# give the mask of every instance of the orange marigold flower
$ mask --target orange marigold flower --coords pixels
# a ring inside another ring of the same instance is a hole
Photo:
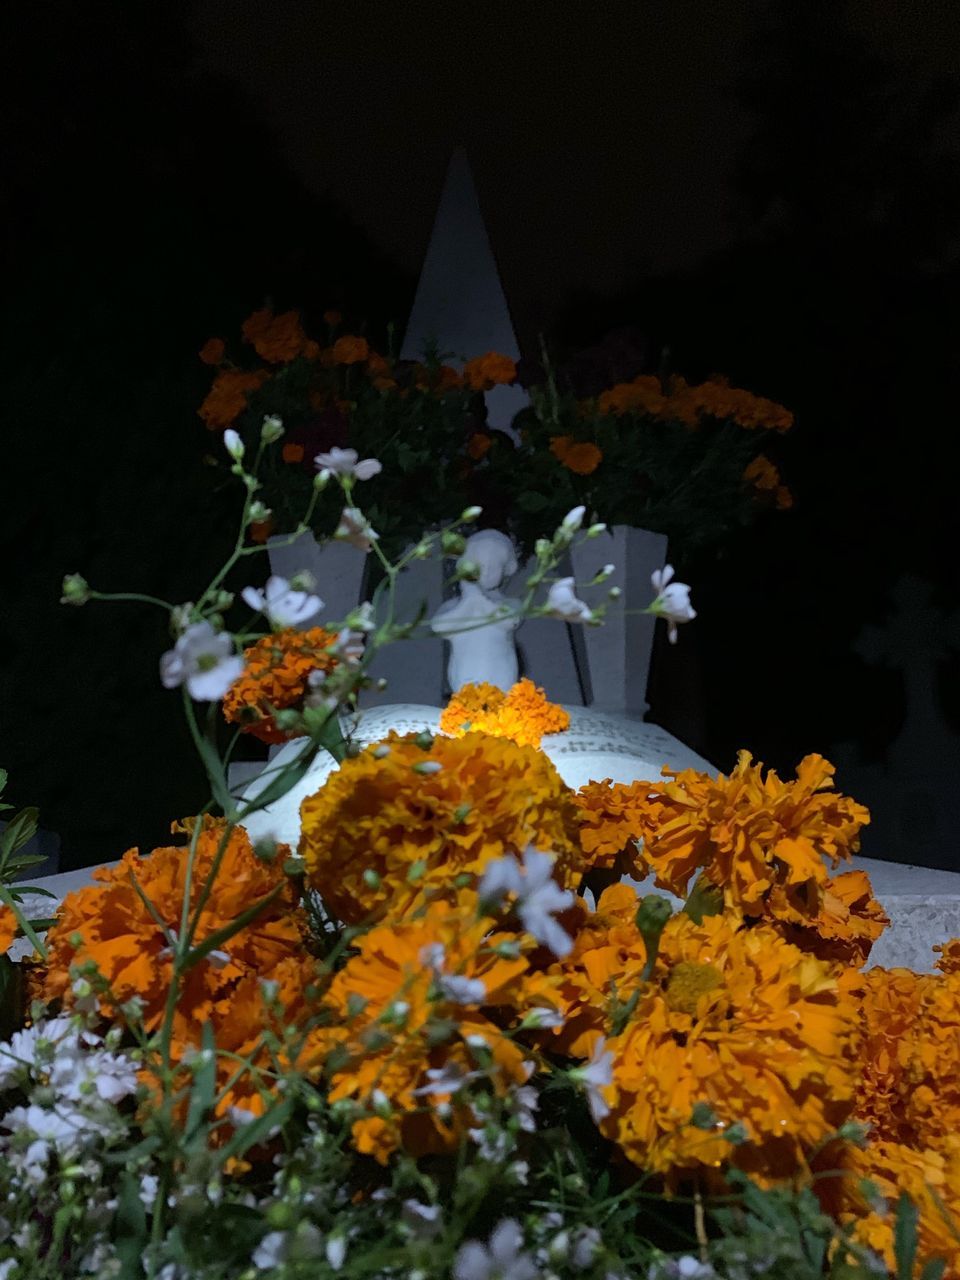
[[[353,335],[345,335],[336,340],[332,349],[332,363],[349,365],[366,361],[370,353],[369,344],[365,338]]]
[[[937,982],[937,977],[902,969],[873,968],[860,975],[858,985],[861,1033],[858,1049],[860,1072],[855,1109],[855,1117],[871,1126],[872,1132],[880,1139],[918,1144],[918,1137],[908,1116],[911,1085],[907,1070],[910,1059],[906,1046],[913,1042],[925,993]]]
[[[783,485],[777,487],[775,494],[775,504],[778,510],[788,510],[792,508],[794,504],[794,498],[790,489]]]
[[[920,1005],[912,1035],[900,1041],[898,1053],[907,1088],[905,1092],[905,1116],[919,1146],[939,1147],[945,1133],[960,1133],[960,974],[948,974],[934,978],[923,986]]]
[[[485,432],[474,432],[469,438],[467,445],[467,454],[476,461],[480,460],[484,457],[491,447],[493,442],[491,435]]]
[[[689,769],[648,785],[642,851],[633,866],[654,871],[658,885],[684,897],[693,874],[700,869],[707,881],[721,889],[727,909],[749,917],[782,918],[793,924],[818,917],[828,878],[825,857],[836,865],[859,848],[859,832],[870,816],[864,807],[833,790],[834,766],[817,755],[809,755],[798,765],[796,782],[783,782],[772,769],[764,777],[762,766],[753,764],[750,754],[742,751],[733,773],[715,778]]]
[[[882,906],[874,897],[868,876],[863,871],[851,871],[827,879],[823,885],[819,912],[812,918],[791,903],[788,891],[779,885],[771,891],[769,906],[787,940],[823,959],[858,968],[862,967],[868,958],[873,945],[890,922]]]
[[[744,428],[786,431],[793,425],[793,415],[785,408],[772,400],[756,396],[745,390],[731,387],[726,379],[714,378],[699,386],[690,386],[681,379],[676,380],[663,413],[664,417],[674,417],[681,421],[695,423],[702,415],[735,422]]]
[[[273,364],[289,363],[302,353],[307,339],[300,322],[298,311],[289,311],[276,316],[269,307],[253,313],[242,325],[242,334],[245,341],[252,344],[259,357]]]
[[[538,746],[543,735],[565,731],[569,726],[569,714],[561,706],[549,702],[543,690],[527,678],[515,683],[506,693],[494,685],[482,683],[464,685],[450,700],[440,717],[440,728],[445,732],[457,736],[469,731],[481,732],[507,738],[521,745]]]
[[[332,328],[339,326],[342,321],[342,314],[339,310],[333,309],[328,309],[323,314],[323,318],[326,324]]]
[[[603,455],[599,447],[591,442],[577,441],[569,435],[551,437],[549,443],[550,450],[563,465],[576,474],[585,476],[593,473],[602,461]]]
[[[245,668],[241,676],[229,689],[222,705],[225,719],[270,745],[287,741],[290,735],[277,728],[274,716],[275,711],[301,707],[308,690],[308,678],[314,670],[329,671],[336,665],[336,659],[328,650],[337,637],[319,626],[303,631],[291,627],[266,636],[244,651]]]
[[[516,363],[511,357],[493,352],[489,352],[466,362],[463,371],[463,379],[473,391],[485,391],[495,386],[513,383],[516,379]]]
[[[936,945],[933,950],[941,955],[936,962],[936,966],[941,972],[949,974],[960,973],[960,938],[955,938],[943,944]]]
[[[610,1112],[599,1126],[637,1166],[669,1177],[726,1163],[770,1177],[790,1177],[811,1151],[831,1135],[849,1115],[854,1097],[857,1008],[829,965],[799,951],[766,926],[743,930],[729,916],[706,917],[700,926],[683,914],[672,917],[664,930],[653,979],[642,987],[626,1028],[605,1043],[612,1056],[613,1084],[605,1090]],[[696,1104],[707,1104],[718,1120],[708,1131],[692,1123]],[[747,1142],[734,1146],[724,1140],[723,1129],[739,1122],[746,1130]]]
[[[0,956],[5,955],[16,938],[19,927],[14,913],[6,905],[0,905]]]
[[[222,362],[225,352],[225,344],[223,340],[219,338],[210,338],[203,346],[198,354],[201,361],[206,364],[211,365],[218,365]]]
[[[259,544],[265,543],[273,533],[275,529],[275,522],[272,515],[263,520],[251,523],[249,530],[249,535],[252,541]]]
[[[604,415],[612,414],[618,416],[629,413],[659,415],[667,403],[659,377],[641,375],[631,382],[619,384],[601,393],[598,399],[598,411]]]
[[[298,464],[302,462],[304,457],[304,446],[301,444],[286,442],[282,448],[281,455],[284,462],[290,464]]]
[[[110,999],[102,998],[103,1012],[136,996],[143,1002],[145,1027],[155,1031],[163,1017],[172,971],[171,943],[180,930],[188,861],[185,847],[163,847],[142,858],[136,849],[128,851],[117,866],[99,868],[93,872],[94,884],[68,895],[58,910],[56,922],[47,935],[48,958],[43,983],[44,998],[71,1002],[70,965],[92,960],[109,985]],[[194,939],[199,945],[257,902],[275,894],[269,905],[216,953],[187,972],[178,1004],[174,1029],[178,1058],[187,1046],[200,1044],[203,1025],[212,1020],[219,1042],[229,1029],[231,995],[244,977],[267,978],[282,960],[301,950],[306,921],[297,905],[297,892],[282,871],[282,857],[269,865],[256,857],[246,833],[237,827],[231,833],[220,860],[215,886],[201,913]],[[222,823],[205,827],[199,835],[190,888],[190,906],[196,906],[219,849],[223,833]],[[137,885],[154,910],[149,910],[137,890]]]
[[[744,481],[763,491],[775,491],[780,483],[780,475],[776,466],[765,455],[759,455],[748,464],[743,474]]]
[[[220,369],[198,413],[210,430],[228,428],[247,407],[249,394],[262,386],[270,376],[266,370],[247,372],[239,370]]]
[[[609,778],[599,782],[588,782],[578,792],[581,826],[581,846],[591,867],[612,869],[617,865],[621,854],[631,854],[632,862],[636,861],[636,843],[644,836],[649,783],[641,781],[613,784]]]
[[[429,747],[421,746],[416,738],[396,735],[344,762],[315,795],[303,801],[301,849],[309,876],[332,912],[350,924],[391,912],[399,914],[419,895],[450,895],[457,877],[478,878],[490,861],[530,846],[557,854],[556,875],[565,888],[577,880],[578,856],[575,801],[548,758],[534,749],[485,734],[469,733],[459,738],[437,736]]]
[[[313,339],[308,338],[303,342],[302,354],[306,359],[314,361],[320,359],[323,350],[318,342]]]
[[[494,947],[507,935],[490,934],[490,922],[478,918],[475,903],[470,894],[458,904],[436,901],[414,918],[386,923],[366,933],[357,943],[357,953],[334,978],[324,1002],[338,1024],[319,1034],[327,1051],[331,1102],[352,1097],[372,1113],[354,1123],[353,1136],[358,1150],[384,1163],[398,1147],[415,1156],[454,1149],[473,1120],[469,1107],[453,1106],[447,1114],[436,1105],[451,1099],[440,1091],[425,1097],[416,1091],[429,1083],[428,1071],[468,1072],[478,1064],[466,1040],[480,1035],[492,1056],[494,1086],[500,1091],[525,1081],[524,1054],[490,1018],[495,1009],[516,1005],[520,979],[528,964],[522,955],[510,960],[497,955]],[[389,1116],[374,1115],[376,1091],[390,1103]],[[456,1000],[443,985],[450,978],[461,986]],[[476,999],[464,1002],[464,985],[475,986]]]

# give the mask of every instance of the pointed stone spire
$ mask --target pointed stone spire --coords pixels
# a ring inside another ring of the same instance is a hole
[[[459,369],[465,360],[494,351],[519,359],[519,349],[495,259],[481,213],[472,173],[464,150],[458,147],[451,157],[400,358],[418,360],[428,345],[437,344],[442,352],[450,352],[449,362]],[[490,425],[507,430],[514,415],[530,401],[520,387],[499,387],[486,394]]]

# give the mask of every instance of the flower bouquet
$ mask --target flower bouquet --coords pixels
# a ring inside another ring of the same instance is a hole
[[[277,582],[242,593],[252,617],[225,627],[240,607],[222,587],[230,568],[263,550],[251,539],[264,456],[282,440],[282,425],[268,417],[251,463],[239,434],[224,438],[245,500],[234,553],[193,604],[167,606],[174,643],[159,667],[163,683],[177,692],[210,782],[210,800],[175,826],[170,847],[126,854],[40,920],[22,889],[3,887],[0,926],[7,1024],[0,1050],[0,1278],[10,1280],[81,1276],[199,1280],[405,1277],[417,1280],[612,1280],[960,1276],[960,1138],[960,942],[944,945],[937,976],[862,969],[885,918],[861,872],[832,872],[854,849],[867,812],[833,789],[831,765],[812,755],[785,781],[743,755],[729,777],[683,772],[652,782],[567,788],[537,741],[563,729],[563,715],[537,688],[461,690],[438,734],[397,735],[360,747],[349,714],[375,652],[410,631],[394,622],[390,601],[404,560],[387,557],[360,505],[361,462],[321,470],[312,490],[339,492],[341,537],[360,527],[383,576],[369,607],[291,638],[291,630],[323,610],[311,583]],[[599,534],[575,509],[543,540],[519,610],[548,617],[590,589],[551,576],[574,541]],[[299,848],[249,838],[243,824],[292,785],[322,750],[339,766],[302,807]],[[296,749],[253,799],[233,794],[226,771],[238,734],[289,736]],[[479,515],[470,509],[407,553],[446,554],[454,576],[471,574],[460,531]],[[649,610],[675,623],[691,614],[682,584],[664,582]],[[72,574],[63,595],[72,605],[104,597]],[[638,892],[636,881],[650,878],[676,898]]]

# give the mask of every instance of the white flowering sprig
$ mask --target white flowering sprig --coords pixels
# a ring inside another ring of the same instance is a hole
[[[539,942],[546,946],[560,959],[572,950],[573,941],[554,917],[572,905],[575,897],[569,890],[562,890],[553,877],[555,859],[553,855],[529,848],[524,852],[522,862],[512,855],[491,861],[486,867],[478,885],[478,895],[482,906],[499,909],[507,900],[511,900],[525,930]]]

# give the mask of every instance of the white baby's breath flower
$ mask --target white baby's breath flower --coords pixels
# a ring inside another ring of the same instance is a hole
[[[250,608],[267,616],[272,626],[279,628],[296,627],[314,617],[323,607],[323,601],[317,596],[301,590],[294,589],[286,578],[272,574],[263,590],[249,586],[243,589],[242,598]]]
[[[353,449],[344,449],[334,446],[327,452],[322,452],[315,457],[315,464],[320,471],[329,475],[352,476],[361,481],[368,480],[382,471],[382,464],[374,458],[359,460],[357,451]]]
[[[176,641],[174,648],[163,655],[160,665],[161,680],[165,688],[171,689],[186,684],[191,697],[197,701],[219,701],[244,671],[243,658],[236,654],[232,636],[225,632],[217,632],[207,620],[188,626]]]
[[[443,1227],[441,1206],[433,1204],[425,1204],[413,1199],[403,1201],[402,1208],[402,1217],[404,1224],[413,1236],[420,1239],[430,1239],[439,1234]]]
[[[575,581],[573,577],[565,577],[552,583],[548,591],[546,606],[552,616],[571,622],[589,622],[594,618],[593,612],[586,603],[577,597],[575,590]]]
[[[361,550],[367,552],[372,548],[373,542],[379,539],[379,534],[374,530],[360,510],[354,507],[345,507],[342,512],[339,524],[333,535],[335,539],[347,542]]]
[[[578,505],[569,511],[562,520],[561,527],[569,532],[573,533],[580,529],[585,515],[586,509],[584,505]]]
[[[478,1241],[467,1241],[461,1248],[455,1258],[453,1269],[454,1280],[536,1280],[538,1269],[530,1254],[522,1252],[523,1232],[515,1219],[504,1219],[494,1229],[486,1246]]]
[[[531,848],[524,852],[522,865],[512,854],[489,863],[478,885],[480,901],[498,905],[508,895],[515,895],[517,911],[525,930],[560,958],[568,955],[574,943],[553,916],[573,905],[574,896],[570,891],[561,889],[553,878],[554,857]]]
[[[649,607],[650,612],[664,619],[668,626],[668,638],[671,644],[677,642],[677,625],[693,620],[697,615],[690,602],[690,587],[686,584],[673,581],[675,571],[669,563],[661,570],[656,570],[650,577],[656,597]]]
[[[613,1082],[613,1053],[606,1050],[604,1037],[600,1036],[596,1041],[590,1058],[585,1066],[573,1069],[570,1074],[576,1080],[584,1086],[593,1121],[597,1123],[609,1114],[610,1108],[602,1091]]]
[[[227,452],[237,462],[241,461],[245,452],[245,446],[238,432],[231,428],[224,430],[223,438],[223,442]]]

